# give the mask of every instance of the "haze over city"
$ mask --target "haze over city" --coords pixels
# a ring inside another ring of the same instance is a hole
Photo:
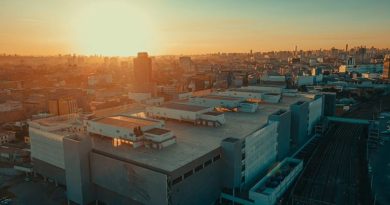
[[[390,205],[390,0],[217,0],[211,1],[199,0],[0,0],[0,205],[302,205]]]
[[[255,51],[293,50],[295,45],[304,50],[328,49],[332,47],[341,48],[347,43],[351,46],[365,45],[369,47],[385,48],[390,46],[390,41],[388,37],[390,20],[390,1],[384,0],[327,0],[313,1],[309,0],[257,1],[246,0],[242,1],[204,1],[174,0],[162,1],[158,0],[146,1],[124,0],[114,1],[104,0],[70,1],[50,0],[35,1],[25,0],[18,1],[10,0],[1,0],[0,5],[0,52],[5,53],[27,55],[51,55],[73,53],[86,55],[135,56],[137,52],[141,50],[148,51],[154,55],[181,54],[198,54],[222,52],[248,52],[251,48]]]

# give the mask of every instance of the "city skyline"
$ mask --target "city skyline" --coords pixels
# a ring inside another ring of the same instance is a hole
[[[0,17],[5,20],[0,22],[0,53],[14,53],[22,55],[56,55],[62,53],[74,53],[86,55],[135,56],[138,50],[144,50],[154,55],[165,55],[169,54],[178,55],[201,54],[223,52],[247,52],[251,50],[257,51],[292,50],[298,44],[298,50],[316,50],[333,47],[344,48],[345,44],[349,44],[350,48],[362,45],[373,46],[379,48],[390,48],[390,42],[386,35],[390,30],[384,26],[390,23],[390,14],[385,10],[390,6],[390,2],[381,0],[371,1],[362,0],[337,2],[333,1],[321,1],[314,4],[310,1],[302,0],[293,2],[287,1],[276,2],[256,1],[245,1],[241,2],[227,1],[208,2],[204,1],[165,1],[141,2],[123,0],[115,2],[110,2],[106,0],[77,2],[73,1],[45,1],[38,5],[30,1],[5,1],[0,2]]]

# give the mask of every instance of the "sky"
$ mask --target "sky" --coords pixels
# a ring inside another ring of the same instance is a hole
[[[24,55],[52,55],[72,53],[90,55],[134,56],[138,51],[146,51],[153,55],[175,54],[179,55],[224,52],[241,52],[258,51],[293,50],[296,44],[301,50],[327,49],[332,47],[343,48],[348,43],[350,47],[364,45],[368,47],[390,48],[390,0],[244,0],[121,0],[0,0],[0,53],[12,53]]]

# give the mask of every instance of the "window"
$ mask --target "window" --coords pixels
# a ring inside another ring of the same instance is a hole
[[[195,168],[195,172],[197,172],[201,170],[202,168],[203,170],[203,164],[200,165]]]
[[[184,178],[187,178],[193,174],[193,170],[190,170],[190,171],[184,174]]]
[[[204,163],[204,167],[205,167],[211,164],[212,162],[211,158],[210,160],[209,160]]]
[[[182,176],[180,176],[178,177],[172,181],[172,185],[174,185],[182,181]]]
[[[221,156],[220,155],[219,153],[218,155],[213,158],[213,161],[215,161],[219,160]]]

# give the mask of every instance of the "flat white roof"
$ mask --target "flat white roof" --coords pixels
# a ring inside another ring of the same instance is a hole
[[[98,138],[93,138],[93,143],[94,149],[132,161],[162,170],[168,172],[172,172],[181,167],[219,148],[222,142],[225,138],[232,137],[242,139],[264,126],[268,120],[268,116],[280,109],[289,109],[290,105],[298,101],[311,100],[307,98],[306,97],[283,97],[282,102],[275,104],[262,104],[261,109],[254,113],[230,112],[225,112],[226,124],[217,128],[213,127],[195,126],[193,124],[174,121],[166,120],[164,129],[172,130],[176,137],[177,143],[161,150],[149,149],[144,147],[134,148],[125,145],[117,147],[112,146],[112,142]]]

